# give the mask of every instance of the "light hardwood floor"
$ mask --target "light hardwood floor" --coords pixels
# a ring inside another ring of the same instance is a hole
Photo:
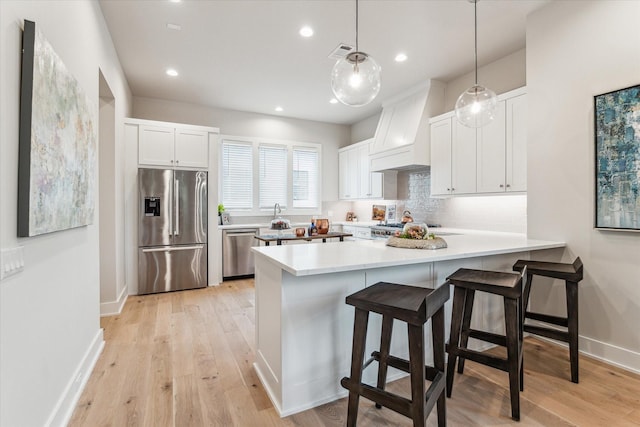
[[[72,417],[69,426],[252,426],[344,426],[346,419],[346,398],[283,419],[279,418],[252,367],[254,356],[254,292],[252,280],[236,280],[205,289],[129,298],[121,315],[102,318],[106,344]],[[640,426],[640,377],[581,355],[580,385],[569,382],[568,350],[530,337],[525,344],[525,390],[521,395],[521,423],[511,421],[507,374],[468,361],[463,375],[456,374],[452,398],[447,400],[448,421],[450,426]],[[412,422],[387,409],[376,410],[370,401],[361,398],[358,422],[360,426],[409,426]],[[388,385],[396,393],[407,395],[409,382],[404,379]],[[428,419],[428,426],[436,425],[435,409]]]

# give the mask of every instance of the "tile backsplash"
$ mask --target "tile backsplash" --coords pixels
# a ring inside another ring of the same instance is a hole
[[[443,198],[432,198],[430,194],[430,168],[398,172],[398,200],[392,201],[383,201],[384,204],[396,204],[399,217],[403,210],[409,210],[412,214],[415,221],[439,224],[446,227],[522,233],[526,233],[527,219],[527,195],[512,195],[478,196]],[[372,205],[380,201],[358,201],[353,203],[353,209],[361,221],[370,220]]]

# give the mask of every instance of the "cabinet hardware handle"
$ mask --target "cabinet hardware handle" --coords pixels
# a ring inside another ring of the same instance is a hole
[[[170,163],[174,163],[174,160],[170,160]]]
[[[447,191],[451,191],[451,189],[449,188],[447,188]]]
[[[451,188],[451,191],[455,191],[455,188]]]
[[[506,187],[509,188],[510,188],[510,184],[507,184]]]
[[[504,188],[504,185],[502,184],[499,185],[500,188]]]
[[[179,160],[174,161],[176,162],[177,165],[179,162]]]

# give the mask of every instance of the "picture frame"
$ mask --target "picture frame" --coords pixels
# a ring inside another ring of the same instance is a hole
[[[351,222],[353,221],[355,214],[354,216],[354,212],[347,212],[346,217],[346,221]]]
[[[640,231],[640,84],[594,96],[595,184],[595,228],[607,230]]]
[[[32,21],[24,20],[21,72],[18,166],[18,200],[17,237],[29,237],[93,224],[96,193],[97,147],[97,106],[89,99],[78,81],[66,67],[51,45]]]

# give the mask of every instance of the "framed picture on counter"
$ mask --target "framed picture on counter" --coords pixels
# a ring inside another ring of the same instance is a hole
[[[595,132],[595,227],[599,229],[640,231],[640,85],[630,87],[594,96]]]

